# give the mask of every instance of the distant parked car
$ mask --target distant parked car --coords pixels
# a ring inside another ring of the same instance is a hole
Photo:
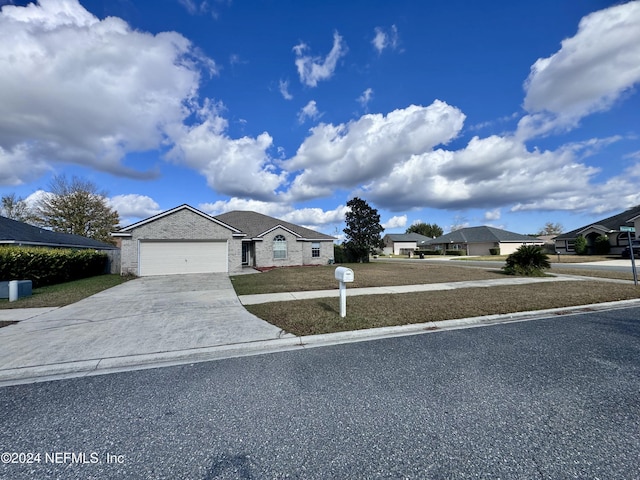
[[[633,253],[635,258],[639,258],[640,256],[640,240],[634,240],[633,242],[632,240]],[[630,258],[630,248],[628,245],[622,252],[621,254],[622,258],[626,258],[624,259]]]

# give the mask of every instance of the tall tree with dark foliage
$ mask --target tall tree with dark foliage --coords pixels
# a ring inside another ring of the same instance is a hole
[[[373,208],[365,201],[357,197],[355,197],[347,202],[347,206],[350,210],[346,213],[346,228],[343,230],[346,235],[346,240],[344,244],[348,256],[351,261],[358,262],[368,262],[370,254],[374,253],[377,249],[382,248],[382,243],[381,234],[384,230],[380,223],[380,216],[377,209]]]

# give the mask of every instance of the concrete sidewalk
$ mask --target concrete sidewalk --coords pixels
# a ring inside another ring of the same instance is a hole
[[[569,281],[586,280],[586,277],[565,275],[559,275],[554,277],[513,277],[498,279],[437,283],[426,284],[360,288],[347,288],[346,292],[348,296],[387,294],[397,294],[417,292],[439,291],[456,289],[499,286],[504,285],[517,285]],[[326,290],[291,292],[245,295],[238,296],[242,305],[249,305],[274,302],[313,299],[318,298],[337,297],[340,290],[336,289]]]
[[[304,337],[296,337],[252,315],[243,308],[227,276],[215,277],[183,276],[180,282],[167,277],[143,277],[105,291],[67,307],[0,311],[0,319],[20,320],[18,324],[0,328],[0,387],[11,385],[174,365],[241,356],[292,350],[308,347],[423,333],[437,330],[463,328],[539,318],[549,314],[580,312],[640,305],[638,300],[513,314],[488,316]],[[504,279],[368,288],[347,288],[348,295],[392,294],[492,286],[588,280],[586,277],[559,275],[554,277],[529,278],[519,277]],[[339,296],[336,290],[241,296],[243,304]]]

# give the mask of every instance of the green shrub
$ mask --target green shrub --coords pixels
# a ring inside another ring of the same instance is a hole
[[[588,251],[588,248],[586,238],[582,236],[578,236],[575,241],[574,246],[575,253],[579,255],[586,255]]]
[[[500,248],[496,248],[498,247],[494,248],[491,248],[489,249],[490,255],[500,255]]]
[[[595,254],[600,255],[605,255],[610,253],[611,246],[609,240],[608,236],[604,235],[599,235],[595,240],[594,244],[594,248]]]
[[[456,256],[462,256],[466,255],[466,250],[446,250],[445,253],[445,255]]]
[[[30,247],[2,247],[0,251],[0,280],[32,280],[34,288],[45,286],[98,275],[105,273],[108,259],[106,254],[92,250],[53,249]]]
[[[512,275],[535,276],[543,276],[545,270],[550,268],[550,263],[542,247],[531,245],[523,245],[507,257],[505,267],[502,268],[506,273]]]

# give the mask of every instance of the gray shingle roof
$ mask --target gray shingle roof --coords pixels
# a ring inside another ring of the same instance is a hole
[[[630,220],[640,215],[640,205],[638,205],[618,214],[606,218],[565,233],[560,234],[555,238],[558,240],[574,239],[583,231],[590,227],[593,227],[602,230],[604,234],[613,231],[619,231],[621,226],[634,226],[633,222]]]
[[[28,245],[57,247],[80,248],[107,249],[116,249],[114,245],[98,241],[78,235],[55,232],[41,228],[0,216],[0,244]]]
[[[539,240],[533,237],[488,226],[480,226],[476,227],[468,227],[454,231],[423,243],[420,245],[451,243],[478,243],[501,242],[534,242]]]
[[[383,239],[386,239],[393,242],[409,242],[414,241],[419,242],[424,241],[431,240],[431,238],[414,232],[410,233],[400,234],[386,234]]]
[[[272,217],[252,211],[239,211],[235,210],[221,214],[214,217],[220,221],[234,227],[243,232],[250,238],[255,238],[259,237],[277,226],[281,226],[291,231],[302,238],[316,240],[329,240],[334,241],[334,237]]]

